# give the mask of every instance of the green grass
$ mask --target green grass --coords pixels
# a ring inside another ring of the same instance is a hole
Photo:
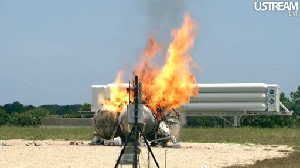
[[[300,129],[286,128],[263,129],[259,128],[183,128],[181,131],[181,140],[187,142],[197,142],[210,143],[214,142],[223,143],[244,143],[267,144],[281,144],[293,146],[300,146]],[[0,128],[0,139],[32,139],[36,140],[43,139],[62,139],[85,140],[90,140],[93,132],[93,128],[87,127],[24,127],[4,126]]]
[[[92,137],[93,129],[89,127],[18,127],[2,126],[4,127],[0,127],[0,139],[4,140],[11,139],[26,139],[35,140],[54,139],[75,140],[90,140]]]
[[[300,128],[295,129],[291,128],[264,128],[266,129],[258,128],[184,128],[181,133],[181,140],[188,142],[207,142],[230,143],[244,143],[267,144],[279,144],[295,146],[300,146]]]

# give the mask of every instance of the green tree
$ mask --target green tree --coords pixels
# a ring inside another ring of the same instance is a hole
[[[6,112],[5,110],[4,112],[4,110],[0,108],[0,125],[2,125],[7,124],[9,120],[9,116]]]
[[[49,114],[53,115],[57,115],[59,110],[60,110],[60,106],[58,105],[42,105],[38,107],[45,109],[49,111]]]
[[[67,114],[67,115],[71,114],[78,113],[79,109],[80,111],[81,105],[79,104],[76,104],[72,105],[42,105],[39,107],[49,110],[50,114],[55,115],[59,115],[63,116]]]
[[[13,113],[11,116],[11,118],[10,123],[14,125],[27,126],[33,125],[37,125],[41,124],[41,119],[48,115],[49,112],[45,109],[39,108],[34,108],[36,109],[29,110],[25,112],[21,113]]]
[[[29,113],[30,113],[32,117],[33,121],[34,119],[34,124],[37,125],[37,124],[41,124],[41,120],[49,114],[49,111],[45,109],[41,108],[35,108],[37,109],[33,109],[26,112]]]
[[[11,116],[11,124],[15,125],[24,126],[28,126],[35,125],[34,122],[33,118],[32,120],[32,115],[30,113],[26,112],[22,113],[13,113]]]
[[[90,111],[91,109],[91,104],[85,103],[82,105],[81,104],[80,111]]]
[[[292,102],[289,97],[288,97],[282,92],[280,95],[280,100],[289,110],[292,109]]]
[[[291,92],[292,110],[298,115],[300,115],[300,86],[298,86],[297,90],[295,92]]]
[[[19,112],[23,112],[24,110],[25,112],[24,107],[20,102],[16,101],[11,104],[5,104],[3,108],[4,108],[4,110],[8,113]]]

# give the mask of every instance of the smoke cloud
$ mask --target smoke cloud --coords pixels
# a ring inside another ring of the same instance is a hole
[[[159,42],[163,42],[165,44],[166,40],[169,40],[170,36],[170,32],[174,27],[178,27],[182,21],[185,10],[185,0],[143,0],[138,2],[142,3],[141,4],[145,13],[147,21],[146,29],[147,33],[149,33],[150,36],[154,36]]]

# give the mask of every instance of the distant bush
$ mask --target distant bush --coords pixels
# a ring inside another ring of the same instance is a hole
[[[6,113],[7,112],[2,109],[0,109],[0,125],[2,125],[7,124],[9,120],[9,115]]]
[[[81,118],[81,117],[80,113],[76,112],[76,113],[65,114],[61,117],[66,118]]]
[[[15,125],[25,126],[29,126],[40,125],[41,123],[41,119],[45,117],[49,112],[46,110],[41,108],[37,108],[35,109],[29,110],[25,112],[21,113],[16,113],[12,114],[10,120],[10,124]]]
[[[296,122],[296,127],[299,128],[300,128],[300,118],[298,118]]]
[[[80,109],[82,105],[78,104],[70,105],[57,105],[53,104],[55,105],[41,105],[40,108],[47,109],[50,113],[48,114],[54,115],[58,115],[62,116],[72,114],[76,112],[80,111]]]
[[[259,127],[264,128],[268,128],[285,127],[294,127],[296,123],[296,118],[293,116],[246,116],[241,118],[241,125],[244,126]]]
[[[252,127],[268,128],[285,127],[295,127],[296,123],[296,119],[295,116],[245,116],[241,118],[241,126]],[[221,118],[217,117],[187,117],[187,126],[192,127],[220,127],[233,126]],[[226,120],[230,122],[234,122],[232,118],[227,117]],[[300,124],[299,118],[298,120],[298,124]]]
[[[15,113],[19,113],[27,111],[35,108],[34,106],[30,105],[26,106],[17,101],[14,102],[9,104],[5,104],[3,107],[3,108],[8,114]]]
[[[12,115],[11,116],[10,120],[10,124],[15,125],[26,126],[35,125],[34,123],[34,119],[33,121],[31,114],[27,112],[22,112],[24,113],[16,113]]]
[[[224,127],[225,124],[223,119],[222,119],[218,117],[212,117],[206,116],[208,117],[187,117],[187,126],[192,127]]]
[[[31,113],[32,117],[36,122],[37,124],[41,124],[41,119],[42,119],[48,115],[49,113],[49,111],[45,109],[41,108],[37,108],[32,110],[30,110],[26,112]]]

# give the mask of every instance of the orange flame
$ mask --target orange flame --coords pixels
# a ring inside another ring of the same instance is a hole
[[[169,46],[167,52],[165,63],[160,69],[150,66],[151,59],[146,59],[142,71],[139,69],[135,72],[140,76],[143,87],[143,97],[146,104],[150,109],[155,112],[158,117],[162,115],[161,112],[165,112],[179,107],[185,103],[189,102],[190,97],[198,93],[196,88],[194,87],[196,83],[196,79],[191,71],[192,58],[187,51],[193,47],[195,34],[195,25],[193,21],[190,16],[186,15],[183,24],[179,29],[172,32],[172,41]],[[146,53],[150,53],[147,50]]]
[[[168,47],[165,57],[165,61],[164,65],[160,67],[155,64],[154,58],[161,50],[161,48],[157,42],[152,38],[149,39],[140,63],[136,66],[134,71],[136,75],[138,75],[142,85],[142,90],[143,100],[148,107],[153,111],[158,119],[162,117],[164,113],[177,108],[189,101],[190,97],[197,94],[197,88],[193,86],[197,83],[195,76],[191,73],[192,65],[192,58],[189,54],[189,50],[193,47],[195,35],[195,25],[192,19],[189,15],[186,15],[182,25],[179,29],[172,32],[172,40]],[[128,92],[117,87],[111,90],[111,100],[104,102],[104,107],[112,111],[119,111],[125,107],[128,102]],[[115,82],[121,84],[120,76],[119,74]]]
[[[118,72],[117,76],[114,82],[114,84],[109,87],[110,89],[110,99],[102,101],[103,105],[102,110],[105,110],[113,112],[122,112],[125,108],[126,106],[129,102],[129,97],[126,88],[122,87],[121,88],[122,82],[122,72]]]

